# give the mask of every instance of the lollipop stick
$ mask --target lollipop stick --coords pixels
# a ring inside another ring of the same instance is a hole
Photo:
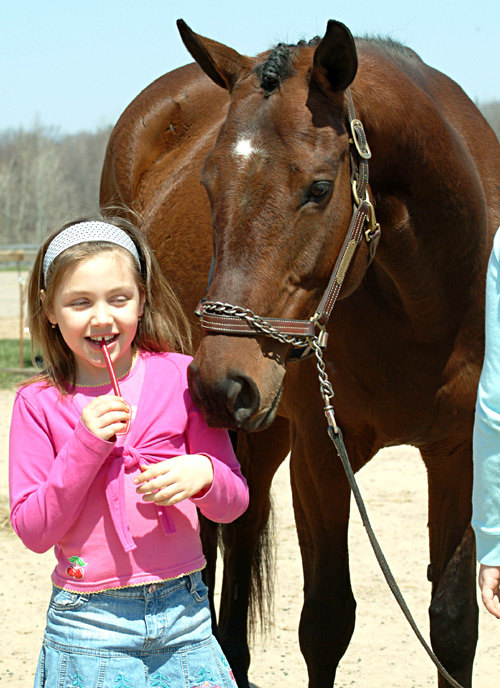
[[[120,391],[118,383],[106,343],[104,340],[101,340],[100,345],[102,353],[103,353],[114,391],[116,396],[120,396]]]
[[[104,357],[110,377],[114,392],[116,396],[121,396],[117,378],[114,369],[105,341],[101,339],[100,343],[100,347]],[[130,421],[128,421],[124,429],[116,432],[116,435],[122,435],[127,434],[130,426]],[[130,409],[129,403],[125,402]]]

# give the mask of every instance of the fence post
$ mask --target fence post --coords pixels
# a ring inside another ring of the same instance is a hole
[[[25,279],[22,275],[18,277],[19,287],[20,315],[20,368],[23,369],[24,365],[24,291]]]

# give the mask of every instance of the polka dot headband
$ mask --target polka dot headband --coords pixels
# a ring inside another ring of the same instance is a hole
[[[133,241],[123,230],[116,226],[102,221],[86,221],[69,226],[60,232],[50,243],[44,256],[43,267],[44,280],[46,281],[48,269],[52,263],[62,252],[71,247],[83,243],[97,241],[104,241],[112,243],[122,247],[130,252],[141,268],[139,255],[136,247]]]

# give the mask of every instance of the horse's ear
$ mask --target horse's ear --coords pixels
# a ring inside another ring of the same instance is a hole
[[[231,91],[239,76],[245,71],[251,69],[251,62],[249,58],[241,55],[236,51],[220,43],[194,33],[183,20],[179,19],[176,23],[184,44],[194,59],[208,76],[218,85]]]
[[[329,20],[326,32],[316,48],[314,55],[312,78],[316,80],[321,88],[325,78],[333,92],[339,92],[345,90],[353,81],[357,71],[358,62],[356,48],[352,34],[345,25],[337,21]]]

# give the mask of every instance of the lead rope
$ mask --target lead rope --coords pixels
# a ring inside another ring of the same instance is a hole
[[[207,311],[220,315],[243,318],[252,329],[253,334],[260,333],[286,344],[301,348],[309,347],[315,354],[321,395],[324,402],[324,411],[328,424],[327,432],[337,451],[353,494],[370,543],[388,586],[419,641],[440,673],[453,688],[464,688],[447,671],[433,652],[420,631],[407,605],[388,564],[371,525],[364,502],[352,469],[344,442],[342,433],[336,422],[332,402],[334,391],[327,374],[323,354],[326,332],[324,328],[320,326],[320,334],[306,337],[286,335],[265,319],[255,314],[251,309],[238,307],[228,303],[215,301],[206,303]]]
[[[317,361],[317,367],[320,386],[320,392],[324,402],[324,411],[328,424],[328,434],[335,447],[341,461],[354,497],[369,540],[380,568],[391,591],[409,624],[420,642],[442,676],[455,688],[464,688],[447,671],[436,656],[421,633],[406,603],[398,585],[392,573],[371,525],[366,508],[347,454],[341,430],[336,424],[333,407],[331,403],[334,393],[332,386],[328,378],[323,357],[323,352],[316,337],[308,342],[315,354]]]

